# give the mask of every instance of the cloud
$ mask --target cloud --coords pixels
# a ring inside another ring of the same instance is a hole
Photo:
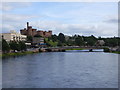
[[[112,23],[116,24],[116,23],[120,22],[120,18],[119,20],[117,15],[115,16],[108,16],[104,22],[108,23]]]
[[[38,29],[47,30],[53,30],[53,33],[57,34],[61,32],[67,35],[75,35],[73,34],[88,35],[103,36],[117,36],[118,34],[117,26],[114,25],[110,26],[110,25],[105,23],[97,24],[64,24],[59,22],[53,21],[39,21],[35,22],[31,22],[31,25],[38,28]]]
[[[24,8],[32,6],[31,5],[31,3],[29,2],[23,3],[25,2],[3,2],[1,6],[0,5],[0,10],[4,11],[8,11],[18,8]]]
[[[3,19],[2,17],[4,23],[5,22],[19,22],[28,20],[32,18],[37,18],[39,16],[33,15],[25,15],[21,14],[23,15],[17,14],[5,14],[7,13],[3,14],[2,15]]]
[[[105,22],[112,23],[118,23],[118,19],[111,19]]]
[[[1,18],[2,16],[1,20],[2,18],[2,23],[0,25],[2,29],[2,32],[9,32],[11,30],[17,30],[19,32],[20,29],[25,27],[27,25],[25,25],[27,21],[32,20],[34,17],[34,19],[40,16],[35,15],[37,16],[33,15],[27,15],[13,14],[3,14],[1,15],[0,13]]]
[[[77,34],[81,35],[85,35],[89,36],[87,35],[103,36],[116,36],[118,35],[117,26],[113,25],[110,25],[106,23],[96,24],[65,24],[60,22],[54,21],[42,20],[44,21],[37,20],[39,21],[32,21],[31,20],[30,25],[39,30],[52,30],[53,32],[53,34],[59,34],[60,32],[65,34],[66,35],[72,35]],[[9,32],[11,30],[17,30],[19,33],[19,30],[26,27],[26,22],[28,21],[24,21],[20,23],[21,20],[20,19],[16,19],[19,20],[15,23],[11,23],[5,22],[4,23],[2,27],[3,32]]]
[[[9,30],[15,30],[15,26],[13,26],[8,24],[4,24],[1,26],[0,24],[1,29],[2,27],[2,32],[6,32],[5,33],[9,31],[7,30],[11,31]]]
[[[6,3],[2,3],[1,7],[0,5],[0,10],[7,11],[12,10],[10,9],[14,8]]]

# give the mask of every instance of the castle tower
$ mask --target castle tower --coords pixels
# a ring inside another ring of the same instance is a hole
[[[29,23],[29,22],[27,22],[27,29],[28,31]]]

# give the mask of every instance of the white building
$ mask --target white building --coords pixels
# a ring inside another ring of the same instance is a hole
[[[99,45],[101,46],[105,44],[104,40],[98,40],[96,43],[96,45],[100,46]]]
[[[9,32],[11,33],[3,33],[1,34],[2,38],[4,38],[7,42],[12,41],[26,41],[27,36],[24,35],[20,35],[22,34],[15,32],[17,31],[12,30],[12,31]]]

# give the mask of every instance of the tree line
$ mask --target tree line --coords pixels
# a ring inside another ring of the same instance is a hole
[[[55,36],[55,34],[48,38],[48,40],[46,40],[46,42],[48,45],[49,46],[54,46],[54,43],[57,43],[56,46],[75,46],[73,45],[78,46],[95,46],[97,41],[99,40],[103,40],[105,42],[104,46],[110,46],[111,47],[120,46],[120,38],[119,37],[105,38],[98,37],[98,38],[92,35],[90,36],[82,36],[78,35],[70,36],[66,36],[62,33],[59,33],[58,37],[56,34]],[[50,43],[48,42],[52,42],[52,44]]]
[[[26,48],[25,42],[21,41],[10,41],[9,43],[4,39],[2,39],[2,51],[3,53],[7,53],[11,51],[9,50],[13,50],[13,52],[16,52],[16,50],[19,51],[26,51],[27,47]]]

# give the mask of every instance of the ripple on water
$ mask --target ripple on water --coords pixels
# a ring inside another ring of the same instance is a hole
[[[117,54],[106,53],[100,52],[95,53],[95,52],[52,52],[48,53],[42,53],[30,55],[22,56],[20,57],[8,58],[4,60],[3,61],[3,87],[6,88],[117,88],[118,86],[118,58]]]

